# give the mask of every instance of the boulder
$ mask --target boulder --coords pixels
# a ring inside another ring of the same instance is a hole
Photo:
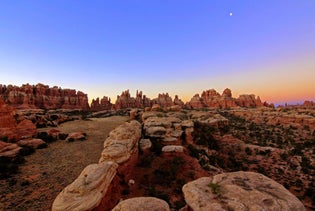
[[[138,109],[131,109],[130,113],[129,114],[130,121],[131,120],[137,119],[136,118],[138,115]]]
[[[52,207],[52,211],[77,210],[91,210],[99,205],[106,194],[109,187],[113,179],[116,174],[118,165],[114,162],[107,161],[97,164],[93,164],[89,165],[84,169],[76,180],[65,188],[58,195],[54,201]]]
[[[114,161],[119,164],[123,163],[129,159],[134,153],[137,153],[138,147],[138,142],[141,136],[141,124],[134,120],[129,123],[127,122],[119,126],[109,133],[109,137],[105,140],[104,144],[104,148],[101,155],[99,162],[110,161]]]
[[[19,123],[18,124],[16,128],[16,132],[19,136],[19,137],[23,139],[27,138],[31,138],[37,135],[37,130],[36,125],[32,123],[32,121],[25,119]]]
[[[20,147],[16,144],[3,142],[4,141],[0,141],[0,156],[13,158],[17,156],[22,148]]]
[[[171,152],[182,152],[184,151],[184,147],[183,146],[173,145],[166,145],[168,146],[164,146],[162,149],[162,152],[168,153]]]
[[[160,199],[153,197],[137,197],[128,199],[122,201],[111,210],[114,211],[128,211],[132,210],[137,211],[163,211],[169,211],[170,209],[168,203]]]
[[[30,147],[34,149],[42,148],[47,147],[47,143],[45,142],[41,139],[32,139],[28,140],[21,140],[17,142],[17,145],[23,147]]]
[[[66,139],[66,140],[70,142],[75,141],[81,140],[81,141],[86,139],[86,134],[82,132],[72,132],[70,133],[69,133]]]
[[[281,185],[273,180],[261,174],[252,172],[246,172],[238,171],[240,172],[225,173],[214,176],[213,178],[209,177],[203,177],[184,185],[182,189],[184,194],[185,200],[189,207],[196,211],[243,210],[281,210],[304,211],[306,210],[302,203],[292,194]]]
[[[151,148],[152,146],[152,141],[151,143],[150,139],[141,139],[139,142],[141,152],[142,151],[144,151]]]
[[[152,105],[151,111],[161,111],[161,106],[159,104],[156,104]]]
[[[166,133],[166,129],[164,127],[160,126],[152,126],[154,127],[150,127],[145,130],[146,135],[150,137],[160,138],[164,137]]]

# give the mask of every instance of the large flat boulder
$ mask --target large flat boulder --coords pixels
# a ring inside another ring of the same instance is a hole
[[[262,210],[279,210],[304,211],[306,210],[302,203],[292,194],[281,185],[273,180],[259,173],[238,171],[240,172],[226,173],[220,174],[213,177],[203,177],[191,182],[190,182],[183,186],[183,191],[185,199],[189,207],[196,211],[207,211],[238,210],[243,211],[247,210],[251,211]]]
[[[101,202],[103,198],[106,194],[109,187],[113,179],[116,174],[118,165],[114,162],[104,162],[97,164],[93,164],[89,165],[84,169],[76,180],[60,192],[53,203],[52,208],[53,211],[76,210],[90,210],[98,206]]]
[[[132,198],[122,201],[111,210],[114,211],[132,211],[130,210],[137,211],[144,211],[148,210],[153,211],[169,211],[170,209],[168,204],[164,201],[160,199],[153,197],[135,197],[137,198]]]

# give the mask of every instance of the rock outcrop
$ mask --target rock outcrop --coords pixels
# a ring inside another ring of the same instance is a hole
[[[17,145],[21,147],[30,147],[34,149],[44,148],[47,147],[47,143],[45,142],[41,139],[31,139],[27,140],[21,140],[17,142]]]
[[[16,108],[21,109],[32,109],[36,108],[47,109],[77,109],[88,110],[89,108],[88,99],[87,95],[82,92],[71,89],[62,89],[56,86],[52,87],[46,85],[40,84],[34,85],[25,84],[20,87],[11,85],[0,85],[0,98],[4,100],[8,104]]]
[[[17,117],[16,111],[12,106],[6,105],[0,98],[0,138],[4,138],[8,140],[9,141],[17,141],[20,139],[31,138],[37,134],[37,130],[35,125],[29,120],[23,118],[19,119]]]
[[[117,204],[118,202],[121,189],[121,184],[127,183],[132,180],[130,177],[130,173],[137,162],[138,154],[138,145],[141,135],[141,124],[134,120],[129,123],[127,122],[119,126],[110,132],[109,136],[104,143],[104,149],[98,164],[92,164],[86,167],[75,181],[64,189],[57,197],[53,203],[52,210],[109,210]]]
[[[96,98],[96,100],[93,99],[91,104],[91,108],[90,106],[91,111],[95,111],[110,110],[113,108],[113,104],[111,103],[111,99],[105,96],[100,100],[99,98]]]
[[[128,160],[133,155],[137,154],[138,146],[138,142],[141,136],[141,126],[139,122],[135,121],[131,121],[130,123],[125,123],[121,125],[109,133],[109,137],[105,140],[104,144],[104,148],[99,162],[108,161],[114,161],[119,164],[121,164]]]
[[[76,210],[90,210],[98,206],[101,202],[104,196],[105,196],[114,176],[116,175],[118,165],[114,162],[109,161],[96,164],[92,164],[86,167],[75,181],[68,186],[60,193],[58,195],[53,203],[52,208],[53,211]]]
[[[255,98],[255,95],[240,95],[237,99],[232,97],[232,93],[230,89],[226,88],[223,92],[221,96],[217,91],[213,89],[207,90],[202,92],[201,96],[201,98],[199,94],[194,95],[191,99],[190,102],[186,103],[186,107],[189,108],[195,109],[206,108],[231,108],[239,106],[242,107],[258,107],[263,106],[263,104],[260,99],[259,97]]]
[[[311,101],[304,101],[303,105],[301,106],[308,107],[314,107],[315,106],[315,102]]]
[[[195,211],[204,210],[210,211],[233,210],[283,210],[302,211],[306,210],[302,203],[292,194],[281,185],[273,180],[261,174],[252,172],[241,172],[226,173],[217,175],[212,178],[210,177],[204,177],[188,183],[182,187],[185,199],[189,207]]]
[[[136,98],[130,96],[129,90],[125,90],[127,91],[122,92],[122,94],[117,96],[117,99],[114,106],[116,110],[127,108],[140,108],[149,107],[151,106],[150,99],[148,98],[144,95],[142,95],[142,91],[136,93]]]
[[[111,210],[114,211],[128,211],[133,210],[138,211],[143,210],[143,211],[147,210],[158,211],[169,211],[170,209],[168,204],[164,201],[160,199],[153,197],[135,197],[137,198],[133,198],[122,201],[116,206]]]
[[[22,148],[20,147],[16,144],[3,142],[4,141],[0,141],[0,157],[2,157],[15,158],[19,153]]]
[[[169,107],[174,105],[174,104],[171,97],[170,97],[168,93],[164,94],[163,92],[162,94],[158,94],[158,97],[153,99],[151,102],[153,103],[151,104],[157,104],[161,106],[162,107]]]

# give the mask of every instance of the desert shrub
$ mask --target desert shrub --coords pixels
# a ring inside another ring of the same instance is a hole
[[[193,136],[194,142],[198,145],[208,146],[211,149],[217,150],[219,149],[218,145],[218,141],[214,138],[212,134],[216,129],[208,124],[197,122],[198,121],[194,122],[194,129]]]
[[[210,183],[209,182],[208,187],[210,187],[213,194],[219,194],[221,190],[221,186],[219,184],[215,183]]]
[[[65,140],[67,138],[68,134],[62,133],[59,134],[59,139],[61,140]]]
[[[199,156],[200,150],[196,149],[193,145],[190,144],[188,145],[189,155],[195,158],[199,159]]]
[[[160,113],[159,112],[156,116],[160,118],[164,117],[164,115]]]
[[[30,185],[30,182],[27,180],[25,180],[21,182],[21,186],[26,186]]]
[[[245,151],[247,155],[252,155],[252,152],[250,148],[248,146],[247,148],[246,146]]]
[[[171,162],[170,166],[170,170],[173,175],[177,175],[176,174],[179,169],[180,168],[185,164],[185,160],[181,157],[174,157]]]
[[[195,172],[193,171],[189,171],[189,176],[191,179],[195,179]]]
[[[230,126],[225,124],[219,124],[219,130],[221,134],[227,134],[230,130]]]
[[[243,167],[242,162],[241,162],[237,160],[236,160],[234,156],[229,156],[227,164],[227,167],[233,171],[238,171],[242,169]]]
[[[56,138],[50,135],[46,132],[40,132],[39,134],[38,132],[37,138],[41,139],[47,143],[52,143],[50,142],[56,141]]]
[[[311,186],[307,188],[305,192],[305,196],[307,196],[311,198],[313,206],[314,204],[315,206],[315,187]]]
[[[66,141],[70,142],[74,142],[74,138],[70,138]]]
[[[48,144],[46,143],[42,143],[44,144],[41,144],[36,148],[39,149],[47,148]]]
[[[121,192],[122,195],[128,195],[130,192],[130,190],[128,189],[123,189]]]
[[[1,137],[0,139],[4,142],[8,142],[8,137]]]
[[[151,166],[151,164],[154,159],[154,155],[147,155],[149,156],[144,156],[140,158],[140,160],[138,164],[138,166],[142,167],[146,167],[146,168]]]
[[[174,204],[176,210],[178,210],[185,206],[186,204],[184,200],[177,200],[179,201],[175,201]]]
[[[151,151],[155,153],[155,154],[159,156],[160,154],[161,156],[162,150],[163,145],[161,143],[159,139],[155,138],[151,138],[150,141],[151,139],[152,146]]]
[[[25,156],[29,155],[35,152],[35,149],[31,147],[27,146],[26,146],[22,147],[22,148],[19,152],[20,155]]]
[[[0,179],[9,177],[9,176],[18,172],[18,163],[13,160],[12,159],[7,157],[2,157],[1,155],[0,160]]]
[[[281,153],[283,154],[280,154],[281,159],[285,161],[286,159],[287,161],[288,155],[285,153]]]

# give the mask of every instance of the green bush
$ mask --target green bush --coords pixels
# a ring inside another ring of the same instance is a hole
[[[219,184],[215,183],[209,183],[208,185],[211,189],[213,194],[219,194],[221,190],[221,186]]]

